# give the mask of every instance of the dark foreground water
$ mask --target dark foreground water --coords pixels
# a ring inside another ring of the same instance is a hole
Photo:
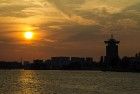
[[[31,70],[0,70],[0,94],[140,94],[140,74],[138,73],[122,73],[110,72],[90,71],[53,71],[35,70],[37,71]]]

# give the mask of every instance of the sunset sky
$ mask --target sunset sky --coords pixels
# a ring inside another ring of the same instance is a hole
[[[120,57],[125,55],[130,56],[135,54],[135,53],[140,51],[140,0],[0,0],[0,60],[20,60],[21,58],[25,60],[31,60],[37,58],[41,59],[47,58],[53,56],[89,56],[98,59],[101,55],[105,55],[105,47],[104,40],[105,40],[111,37],[109,36],[113,33],[115,38],[121,41],[119,51]],[[30,32],[34,33],[32,39],[25,39],[25,32]]]

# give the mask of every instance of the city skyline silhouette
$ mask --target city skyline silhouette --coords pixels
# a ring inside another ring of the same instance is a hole
[[[0,0],[0,94],[140,94],[140,23],[140,0]]]
[[[47,59],[41,59],[37,58],[32,61],[33,62],[22,60],[20,62],[16,61],[8,62],[4,61],[0,61],[0,69],[16,69],[33,70],[95,70],[110,71],[127,72],[140,72],[140,52],[135,54],[136,55],[131,57],[125,56],[121,58],[120,59],[119,52],[119,45],[120,41],[116,40],[113,36],[112,34],[111,36],[108,40],[104,41],[106,48],[106,55],[104,56],[100,56],[100,61],[97,61],[93,58],[95,57],[75,57],[71,56],[71,57],[66,56],[62,56],[52,57],[50,59],[46,58]]]

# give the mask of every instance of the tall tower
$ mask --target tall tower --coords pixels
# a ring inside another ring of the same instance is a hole
[[[106,58],[111,59],[111,60],[114,59],[119,58],[118,51],[118,44],[121,42],[116,40],[116,38],[115,40],[112,34],[111,37],[111,38],[106,41],[104,41],[106,45]]]

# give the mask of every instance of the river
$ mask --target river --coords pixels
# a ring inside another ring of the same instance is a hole
[[[112,72],[92,71],[77,71],[51,70],[0,70],[0,94],[140,94],[140,74],[138,73],[116,72]]]

